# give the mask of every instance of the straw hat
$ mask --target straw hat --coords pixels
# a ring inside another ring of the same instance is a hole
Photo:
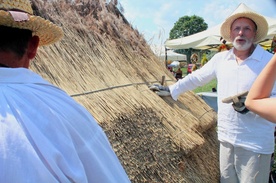
[[[253,43],[257,43],[261,41],[266,37],[268,30],[268,24],[265,18],[261,15],[255,12],[246,6],[245,4],[241,3],[237,9],[231,14],[231,16],[226,19],[221,26],[220,33],[221,31],[221,35],[223,38],[224,39],[229,42],[233,42],[232,41],[230,38],[230,31],[232,23],[237,19],[240,18],[245,17],[243,18],[248,18],[255,22],[257,26],[257,30],[255,38],[253,41],[255,42]]]
[[[51,44],[61,39],[63,35],[63,32],[61,28],[49,21],[38,16],[33,15],[33,11],[31,5],[30,0],[0,0],[0,25],[22,29],[32,30],[33,34],[37,36],[41,39],[40,40],[39,46]]]

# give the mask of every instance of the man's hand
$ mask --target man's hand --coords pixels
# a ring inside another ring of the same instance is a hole
[[[234,110],[242,114],[244,114],[248,112],[249,110],[246,108],[244,103],[246,99],[246,97],[248,93],[248,91],[244,92],[243,92],[233,96],[226,98],[221,101],[224,103],[231,103],[232,101],[232,105],[234,109]]]
[[[170,96],[170,91],[168,87],[167,86],[163,86],[159,84],[152,84],[154,85],[150,85],[149,88],[149,89],[153,91],[158,95],[162,97],[166,96]]]

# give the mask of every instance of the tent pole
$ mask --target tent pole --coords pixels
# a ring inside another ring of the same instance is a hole
[[[167,55],[167,50],[168,50],[165,46],[165,63],[166,69],[168,64]]]
[[[192,48],[189,48],[187,52],[187,58],[188,64],[191,64],[191,57],[190,59],[191,56]]]

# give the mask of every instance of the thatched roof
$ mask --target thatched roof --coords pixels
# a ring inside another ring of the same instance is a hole
[[[192,92],[188,92],[182,95],[176,103],[170,97],[161,98],[147,88],[149,84],[160,82],[162,75],[166,79],[165,84],[169,85],[176,81],[173,76],[158,59],[151,50],[141,34],[131,26],[116,7],[112,3],[106,4],[104,0],[95,0],[69,1],[50,1],[32,0],[35,13],[52,21],[62,26],[65,36],[60,42],[53,45],[40,48],[35,60],[31,65],[31,69],[38,73],[55,85],[59,86],[90,111],[105,131],[114,149],[132,182],[186,182],[209,183],[218,182],[218,145],[215,126],[216,122],[216,113],[199,97]]]

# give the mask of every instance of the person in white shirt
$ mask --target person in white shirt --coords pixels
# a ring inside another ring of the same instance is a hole
[[[240,10],[236,11],[224,21],[221,27],[221,36],[227,41],[233,43],[233,48],[228,51],[220,52],[216,54],[200,69],[188,75],[171,86],[156,86],[162,92],[156,93],[163,97],[168,94],[176,101],[178,96],[184,92],[192,90],[209,82],[217,78],[218,124],[217,122],[218,135],[218,139],[220,143],[220,181],[223,183],[263,183],[268,182],[269,176],[271,155],[274,151],[274,134],[275,124],[261,117],[244,107],[240,110],[234,103],[223,103],[223,99],[248,91],[259,74],[271,58],[272,54],[266,51],[260,46],[256,44],[266,36],[268,29],[268,25],[266,19],[262,16],[249,9],[244,5]],[[273,96],[276,90],[271,88]],[[244,106],[244,101],[239,103]]]
[[[38,46],[51,44],[61,39],[63,35],[62,29],[49,21],[37,16],[33,16],[33,11],[29,0],[15,0],[11,1],[0,1],[0,105],[0,182],[5,183],[54,183],[58,182],[67,183],[129,183],[130,181],[126,173],[107,138],[104,132],[90,113],[62,90],[46,81],[42,77],[28,69],[30,61],[36,56]]]

